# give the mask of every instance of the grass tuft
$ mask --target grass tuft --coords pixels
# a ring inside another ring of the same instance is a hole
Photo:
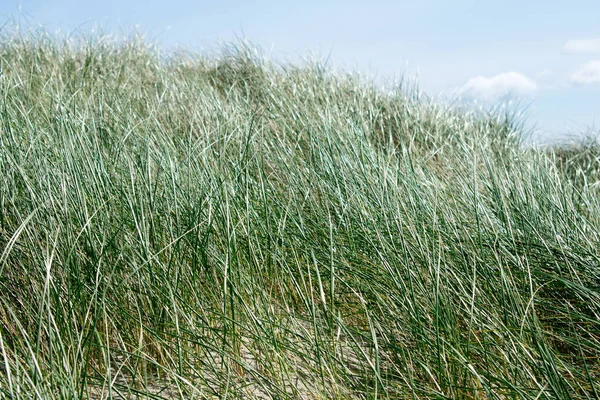
[[[3,32],[0,41],[0,313],[0,398],[360,398],[464,398],[469,399],[598,398],[600,377],[600,214],[598,144],[584,141],[572,147],[525,148],[523,126],[509,113],[483,113],[439,105],[402,86],[386,94],[356,75],[336,74],[317,63],[275,66],[246,44],[230,45],[221,55],[163,54],[139,38],[79,37],[60,39],[41,33]]]

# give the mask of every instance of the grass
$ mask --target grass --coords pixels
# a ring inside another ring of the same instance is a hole
[[[244,44],[228,47],[212,57],[181,53],[165,56],[140,39],[115,40],[108,37],[59,39],[42,33],[21,34],[4,30],[0,45],[0,395],[6,399],[175,398],[540,399],[599,398],[600,388],[600,200],[598,145],[592,141],[569,147],[523,147],[524,129],[512,116],[434,104],[414,90],[401,87],[386,93],[353,74],[336,74],[317,63],[277,66]]]

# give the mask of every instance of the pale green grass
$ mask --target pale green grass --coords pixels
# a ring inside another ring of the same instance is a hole
[[[183,55],[162,56],[138,39],[119,41],[104,38],[60,40],[41,33],[5,33],[0,43],[0,394],[8,399],[163,398],[471,398],[475,399],[598,398],[600,375],[600,214],[598,146],[592,144],[576,149],[525,149],[521,125],[509,117],[439,106],[407,89],[386,94],[354,75],[336,75],[317,64],[280,67],[268,63],[245,45],[232,46],[217,58]]]

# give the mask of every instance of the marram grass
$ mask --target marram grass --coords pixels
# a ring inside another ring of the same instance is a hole
[[[67,41],[42,34],[3,34],[0,48],[0,397],[11,399],[181,398],[370,399],[543,399],[598,398],[600,391],[600,199],[598,145],[542,149],[522,146],[523,128],[510,117],[438,105],[409,90],[383,91],[353,75],[336,75],[317,64],[275,66],[242,44],[212,58],[181,54],[163,55],[140,40],[111,41],[107,38]]]

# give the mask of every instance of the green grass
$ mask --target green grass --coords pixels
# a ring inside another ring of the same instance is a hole
[[[160,53],[139,39],[115,40],[107,37],[59,39],[42,33],[5,32],[0,43],[0,397],[10,399],[162,398],[483,399],[598,398],[600,391],[600,147],[592,141],[569,147],[538,148],[523,146],[523,126],[511,116],[438,105],[410,88],[398,88],[386,94],[355,74],[336,74],[317,63],[277,66],[244,44],[227,47],[217,56]]]

